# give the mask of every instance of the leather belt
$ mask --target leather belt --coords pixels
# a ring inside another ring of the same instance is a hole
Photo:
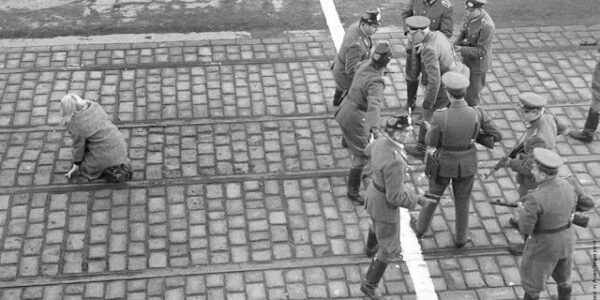
[[[466,147],[459,147],[443,146],[442,145],[441,150],[445,151],[456,152],[461,151],[465,151],[471,149],[472,145],[470,145]]]
[[[376,190],[384,194],[386,193],[386,191],[385,187],[379,185],[374,182],[372,182],[373,185]]]
[[[534,229],[533,233],[536,234],[551,234],[560,232],[570,228],[571,224],[570,221],[569,223],[565,225],[558,228],[552,229]]]

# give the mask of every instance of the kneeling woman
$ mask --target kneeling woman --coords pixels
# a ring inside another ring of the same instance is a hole
[[[99,104],[93,101],[85,100],[74,94],[67,94],[61,100],[61,122],[67,129],[71,135],[73,142],[73,155],[74,163],[71,169],[65,175],[68,179],[74,174],[79,173],[90,180],[103,176],[106,180],[119,182],[131,179],[132,173],[131,165],[127,155],[127,146],[123,136],[116,126],[112,123],[109,117]]]

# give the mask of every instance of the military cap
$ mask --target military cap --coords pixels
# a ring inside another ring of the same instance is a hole
[[[380,42],[376,45],[372,59],[373,63],[378,66],[378,67],[387,65],[390,61],[392,57],[392,53],[391,48],[388,41],[383,41],[385,42]]]
[[[546,106],[547,104],[547,100],[543,97],[537,94],[530,92],[526,92],[525,93],[521,93],[518,97],[522,107],[524,108],[535,109],[540,109]]]
[[[412,16],[408,18],[405,20],[406,24],[410,30],[419,30],[427,28],[429,26],[431,22],[429,18],[422,16]]]
[[[442,82],[445,87],[452,90],[459,90],[466,89],[469,85],[470,83],[468,78],[462,74],[457,72],[451,71],[447,72],[442,75]]]
[[[389,117],[386,123],[385,131],[389,134],[393,133],[395,131],[411,130],[412,122],[411,117],[407,114],[403,114],[401,115],[393,115]]]
[[[376,8],[374,9],[370,9],[365,12],[362,16],[360,21],[361,23],[365,23],[373,25],[381,25],[381,17],[380,8]]]
[[[544,148],[539,147],[533,149],[533,156],[535,160],[539,165],[547,170],[555,170],[559,168],[563,163],[563,159],[558,154],[551,150]]]
[[[487,4],[487,0],[466,0],[466,3],[467,7],[474,8],[479,8],[483,6],[485,4]]]

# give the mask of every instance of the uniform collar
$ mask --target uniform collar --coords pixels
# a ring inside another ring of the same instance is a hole
[[[460,100],[451,101],[450,106],[450,107],[455,108],[465,107],[468,106],[466,101],[464,99],[460,99]]]
[[[423,3],[430,6],[434,4],[437,0],[423,0]]]

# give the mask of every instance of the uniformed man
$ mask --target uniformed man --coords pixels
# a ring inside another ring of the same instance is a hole
[[[492,54],[492,42],[494,38],[495,26],[493,21],[487,12],[482,7],[488,0],[466,0],[466,10],[465,21],[455,42],[455,51],[461,54],[464,64],[470,68],[470,84],[465,99],[470,106],[476,106],[480,104],[480,93],[485,85],[486,77],[486,73],[491,65],[490,61]]]
[[[393,259],[398,257],[400,253],[399,224],[400,218],[399,207],[414,209],[417,204],[424,205],[436,202],[421,195],[417,195],[404,189],[404,181],[407,170],[406,156],[404,152],[404,144],[412,133],[409,115],[402,115],[390,118],[386,125],[386,134],[371,142],[365,151],[370,157],[370,164],[373,171],[372,183],[367,190],[367,200],[366,209],[372,221],[367,240],[366,251],[367,256],[371,257],[375,256],[368,270],[361,288],[362,292],[371,299],[379,299],[378,284],[384,273],[388,263]]]
[[[404,21],[404,34],[408,36],[409,28],[406,22],[407,18],[414,16],[423,16],[430,19],[429,29],[432,31],[440,31],[449,39],[452,35],[454,22],[453,21],[453,12],[454,6],[450,0],[412,0],[402,8],[401,16]],[[410,108],[413,112],[416,107],[416,99],[419,82],[419,76],[421,72],[420,67],[420,56],[412,50],[414,46],[409,39],[409,47],[406,48],[406,69],[405,73],[407,85],[407,98],[406,109]]]
[[[333,63],[332,70],[334,79],[336,83],[336,89],[333,101],[333,106],[338,106],[342,99],[342,95],[347,91],[351,84],[357,68],[357,64],[361,61],[368,59],[371,51],[372,45],[371,37],[377,30],[381,24],[381,16],[379,8],[368,10],[362,16],[359,22],[352,25],[346,30],[342,43]]]
[[[583,131],[573,131],[569,132],[569,136],[577,140],[581,141],[585,143],[590,143],[593,139],[594,133],[598,127],[600,116],[600,61],[598,61],[596,65],[592,80],[591,93],[592,91],[592,100],[584,127]],[[600,53],[600,48],[598,50]]]
[[[559,300],[570,300],[572,258],[574,250],[575,234],[571,224],[573,213],[577,211],[588,211],[594,207],[593,199],[585,193],[574,178],[565,179],[557,176],[558,169],[563,163],[562,158],[553,151],[543,148],[534,148],[533,153],[535,161],[531,172],[539,183],[539,187],[525,196],[522,200],[524,205],[519,209],[519,226],[521,234],[526,238],[526,243],[520,270],[521,280],[525,293],[523,299],[528,300],[539,299],[540,292],[544,290],[548,277],[552,276],[557,285]]]
[[[384,100],[384,90],[385,86],[383,74],[392,57],[392,53],[388,42],[382,42],[377,45],[371,60],[360,62],[357,67],[356,74],[345,99],[336,113],[335,117],[341,128],[343,137],[352,156],[352,167],[349,174],[347,195],[349,199],[363,205],[365,200],[359,192],[363,170],[368,161],[368,157],[364,151],[369,141],[371,134],[379,135],[380,114],[381,104]]]
[[[428,28],[431,22],[427,17],[421,16],[413,16],[406,19],[406,24],[417,54],[421,54],[421,65],[422,75],[421,82],[426,88],[423,104],[422,120],[430,121],[434,111],[437,109],[446,107],[450,104],[441,80],[442,75],[456,66],[452,46],[445,35],[438,31],[432,31]],[[425,139],[426,129],[424,126],[420,126],[418,142],[416,146],[411,146],[406,148],[407,153],[423,160],[425,155]]]
[[[452,71],[444,74],[442,79],[451,102],[450,107],[436,111],[425,139],[428,146],[435,148],[433,155],[439,162],[437,173],[430,177],[429,186],[429,193],[440,196],[452,180],[456,218],[456,236],[455,247],[460,248],[470,241],[468,234],[468,216],[470,197],[474,181],[474,176],[477,171],[477,150],[475,144],[479,135],[483,134],[491,140],[485,145],[493,147],[494,143],[502,139],[502,135],[493,122],[481,107],[469,107],[464,99],[469,82],[467,77],[460,73]],[[418,238],[422,236],[429,226],[437,205],[429,205],[422,208],[417,219],[412,219],[411,224]]]
[[[544,112],[548,101],[543,97],[531,92],[526,92],[519,95],[519,113],[525,122],[526,130],[523,142],[526,147],[533,149],[537,139],[543,140],[544,147],[554,151],[556,150],[556,142],[557,136],[565,132],[567,125],[551,114]],[[524,196],[528,191],[537,187],[537,182],[533,179],[531,171],[527,171],[531,166],[526,153],[521,153],[516,158],[507,160],[503,165],[509,167],[517,172],[516,180],[519,185],[518,192],[520,197]],[[521,255],[524,247],[524,243],[510,245],[510,252],[515,255]],[[517,222],[516,218],[512,217],[509,222],[511,226],[516,227]]]
[[[531,171],[533,163],[533,149],[540,147],[545,148],[546,144],[544,140],[538,136],[534,135],[524,140],[524,152],[519,154],[514,158],[509,158],[504,162],[504,166],[508,167],[516,173],[516,180],[518,184],[517,190],[520,198],[524,196],[531,190],[537,188],[538,184],[535,180]],[[516,226],[516,218],[511,218],[510,221],[511,225]]]

